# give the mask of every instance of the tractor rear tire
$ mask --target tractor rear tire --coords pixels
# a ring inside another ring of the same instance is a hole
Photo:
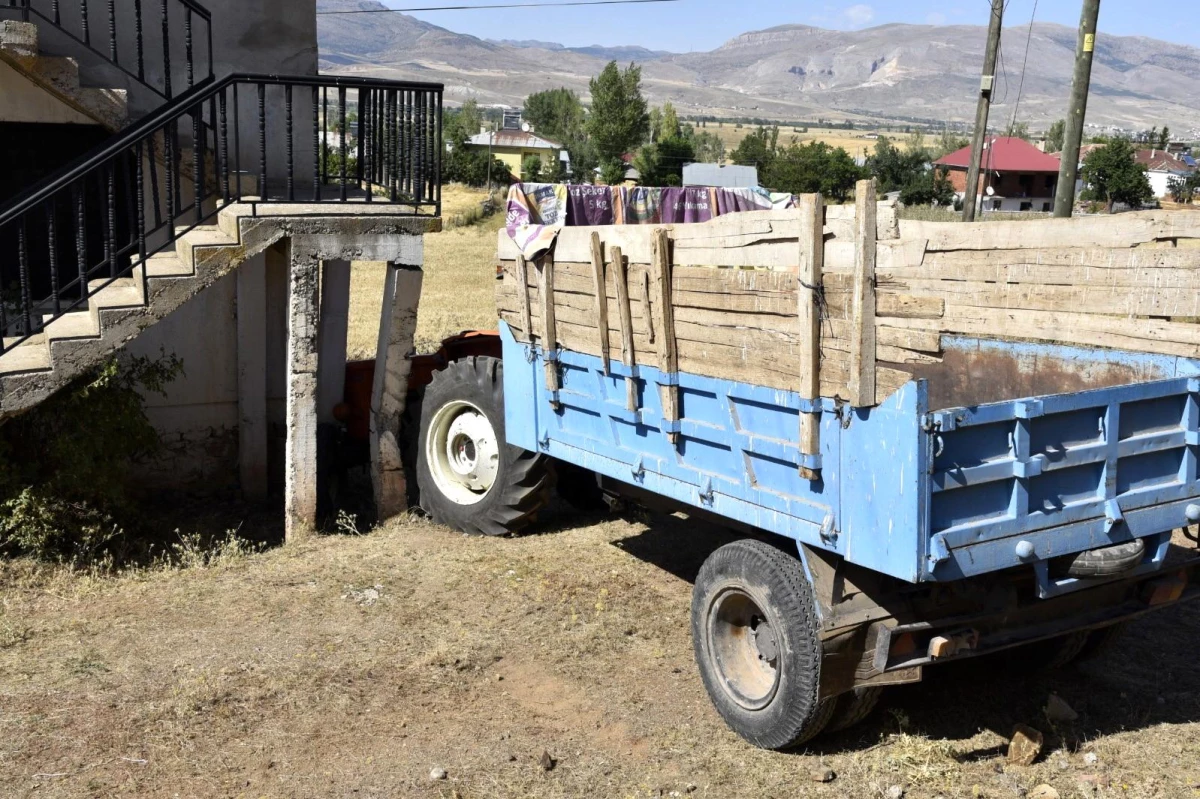
[[[822,650],[817,612],[811,589],[799,560],[765,543],[747,538],[721,547],[705,561],[696,580],[693,594],[691,619],[695,657],[708,694],[718,712],[735,732],[757,747],[777,750],[797,747],[821,733],[835,711],[836,699],[819,699]]]
[[[554,479],[549,459],[506,443],[503,389],[503,364],[498,358],[474,356],[451,362],[445,369],[435,373],[423,396],[416,465],[421,508],[435,521],[465,533],[492,536],[516,532],[528,525],[548,502]]]

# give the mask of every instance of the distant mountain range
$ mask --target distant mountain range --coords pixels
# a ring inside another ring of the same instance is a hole
[[[832,119],[965,122],[973,118],[985,32],[982,27],[891,24],[855,31],[835,31],[797,24],[741,34],[711,52],[679,54],[633,46],[569,47],[541,40],[493,41],[456,33],[400,13],[319,16],[321,67],[327,72],[443,82],[450,105],[475,97],[480,103],[519,106],[530,92],[562,85],[587,95],[587,81],[610,60],[640,63],[646,96],[657,104],[670,99],[683,113],[733,117],[761,117],[797,121]],[[1098,36],[1087,122],[1136,129],[1167,124],[1178,133],[1200,130],[1200,49],[1146,37]],[[1037,130],[1065,114],[1077,31],[1058,24],[1034,25],[1018,117]],[[1005,30],[1006,76],[999,76],[993,119],[1005,125],[1017,100],[1027,27]],[[318,0],[319,11],[382,8],[375,0]]]

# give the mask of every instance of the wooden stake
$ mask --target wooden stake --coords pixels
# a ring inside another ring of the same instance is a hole
[[[551,396],[551,407],[558,409],[557,393],[560,387],[557,360],[557,338],[554,296],[554,261],[552,255],[546,254],[541,258],[538,271],[542,318],[544,331],[542,345],[544,353],[544,367],[546,388]]]
[[[604,373],[609,373],[609,332],[607,302],[607,294],[602,242],[598,233],[594,231],[591,236],[591,249],[593,276],[596,294],[596,303],[600,351]]]
[[[620,318],[622,341],[622,360],[632,373],[635,358],[631,306],[627,281],[627,269],[620,246],[611,248],[614,268],[614,274]],[[632,412],[637,410],[637,396],[636,383],[633,377],[626,377],[627,400],[627,409]]]
[[[822,194],[805,194],[798,198],[799,220],[799,262],[797,292],[801,342],[799,363],[800,371],[799,393],[802,398],[816,403],[820,397],[820,346],[821,324],[820,294],[824,255],[824,207]],[[820,454],[820,413],[801,413],[799,417],[800,455],[805,456],[816,456]],[[819,480],[819,470],[800,465],[800,474],[803,479]]]
[[[528,282],[528,270],[527,263],[523,255],[517,255],[516,262],[517,287],[520,297],[521,323],[527,340],[532,346],[533,342],[532,320]]]
[[[675,338],[671,292],[670,234],[666,228],[660,228],[655,231],[652,241],[652,267],[657,290],[654,295],[654,308],[648,318],[655,318],[659,334],[656,338],[659,368],[664,374],[677,378],[678,370],[678,359]],[[660,391],[664,422],[674,427],[680,422],[678,385],[662,385]],[[668,437],[672,444],[678,444],[679,432],[671,428],[668,432]],[[647,278],[647,296],[650,296]]]
[[[875,405],[876,334],[875,329],[876,304],[875,287],[875,273],[877,225],[876,184],[872,179],[856,183],[856,221],[854,283],[852,299],[851,334],[851,358],[849,380],[851,405],[855,407],[867,407]]]

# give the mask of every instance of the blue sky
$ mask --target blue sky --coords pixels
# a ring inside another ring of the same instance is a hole
[[[679,52],[713,49],[736,34],[778,25],[799,23],[839,29],[855,29],[891,22],[949,24],[986,24],[989,0],[911,0],[901,3],[890,0],[871,0],[867,2],[813,2],[784,0],[682,0],[661,4],[413,13],[418,17],[448,29],[487,38],[532,39],[560,42],[569,46],[634,44]],[[1101,5],[1100,31],[1116,34],[1139,34],[1200,47],[1200,24],[1163,24],[1166,18],[1187,5],[1174,5],[1166,14],[1151,10],[1154,6],[1122,0],[1109,0]],[[1079,19],[1081,0],[1038,0],[1037,19],[1076,26]],[[1010,0],[1005,20],[1006,27],[1028,24],[1035,0]],[[383,0],[385,5],[398,8],[440,4],[421,0]],[[494,2],[499,0],[461,0],[462,4]]]

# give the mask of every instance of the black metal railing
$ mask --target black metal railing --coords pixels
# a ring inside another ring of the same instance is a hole
[[[24,21],[37,20],[84,48],[96,57],[118,69],[165,100],[212,79],[214,75],[212,20],[210,12],[193,0],[0,0],[0,10],[12,10]]]
[[[440,215],[442,85],[365,79],[232,75],[186,93],[0,209],[0,353],[21,343],[67,312],[85,307],[90,296],[116,279],[135,276],[137,266],[230,203],[390,203],[396,215]]]

